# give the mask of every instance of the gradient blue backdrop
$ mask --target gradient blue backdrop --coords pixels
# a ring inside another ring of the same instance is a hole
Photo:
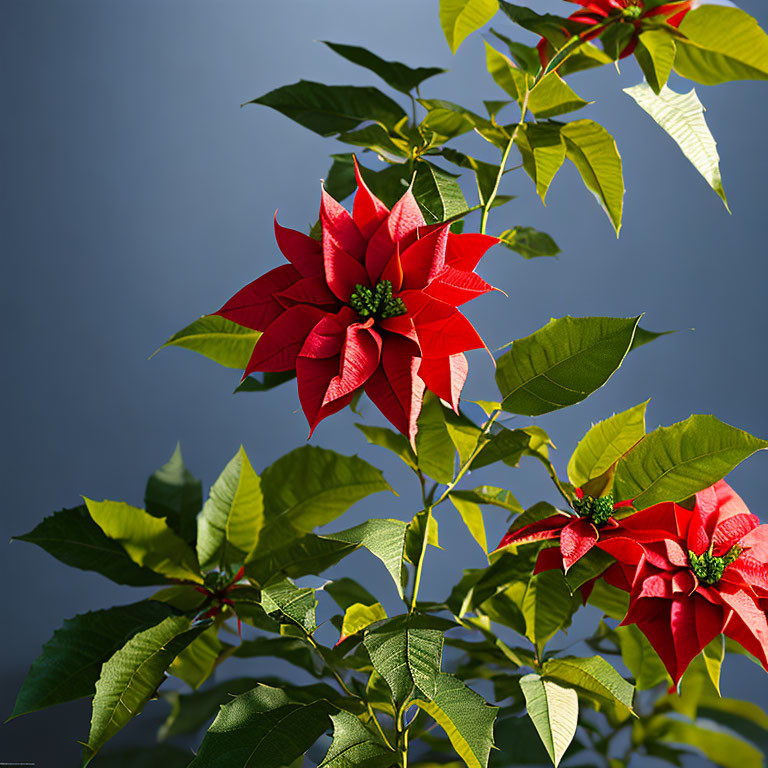
[[[437,25],[437,0],[348,0],[212,3],[203,1],[4,0],[0,5],[1,140],[4,366],[1,542],[28,530],[53,510],[78,503],[80,494],[141,504],[145,479],[181,441],[187,465],[208,485],[243,441],[257,470],[306,440],[307,429],[292,383],[267,394],[231,396],[239,375],[188,352],[171,349],[146,359],[168,336],[199,315],[214,310],[239,287],[280,262],[270,226],[276,206],[285,225],[303,228],[314,220],[328,153],[347,150],[264,108],[239,104],[302,77],[330,83],[378,84],[374,77],[314,42],[322,39],[363,44],[386,58],[452,69],[424,86],[425,95],[449,98],[481,111],[483,99],[505,98],[485,73],[481,36],[473,36],[453,58]],[[520,198],[494,215],[493,226],[533,225],[552,234],[564,250],[560,259],[526,262],[499,247],[481,267],[485,277],[508,292],[478,300],[468,311],[492,348],[532,332],[554,315],[646,315],[646,328],[691,329],[636,351],[613,381],[582,405],[540,420],[557,444],[559,470],[590,423],[651,397],[649,427],[681,420],[693,412],[710,413],[765,437],[765,341],[765,128],[768,112],[764,83],[742,83],[698,89],[719,145],[732,217],[672,143],[620,89],[641,80],[634,62],[626,62],[620,76],[611,68],[573,78],[581,95],[600,102],[582,111],[615,134],[623,154],[627,189],[623,236],[617,241],[606,218],[571,167],[559,174],[544,209],[522,171],[508,176],[503,190]],[[0,678],[0,717],[9,714],[21,679],[53,629],[75,613],[136,599],[137,591],[114,585],[97,575],[70,570],[29,544],[2,544],[3,620]],[[87,703],[82,702],[0,725],[0,760],[74,766],[88,727]],[[312,442],[365,457],[383,468],[404,497],[377,496],[352,511],[342,526],[375,514],[408,518],[417,509],[410,478],[381,450],[363,445],[350,413],[322,424]],[[447,507],[440,516],[443,551],[430,551],[424,597],[442,597],[462,568],[482,565],[482,554]],[[766,458],[758,455],[730,477],[753,511],[768,519]],[[527,471],[502,469],[493,479],[511,489],[525,505],[552,496],[546,478],[534,464]],[[724,691],[768,702],[765,677],[744,661],[729,661]],[[363,573],[393,609],[391,583],[376,561],[356,553],[345,566]],[[492,370],[486,354],[472,353],[468,396],[492,398]],[[161,707],[154,704],[118,741],[150,738]],[[489,539],[502,535],[504,520],[488,514]],[[762,2],[745,0],[742,7],[768,22]],[[491,160],[484,141],[470,137],[467,146]],[[250,668],[257,674],[275,666],[267,662]]]

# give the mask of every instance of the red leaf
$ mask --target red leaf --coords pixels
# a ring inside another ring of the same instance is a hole
[[[323,271],[322,246],[318,241],[298,231],[279,225],[276,211],[274,223],[275,236],[279,248],[285,257],[298,271],[304,277],[322,277]]]
[[[291,265],[283,265],[268,272],[239,291],[231,298],[215,313],[238,324],[255,330],[264,331],[284,311],[284,307],[276,300],[275,294],[287,289],[300,279],[298,271]]]
[[[460,353],[442,358],[423,358],[419,368],[419,376],[424,382],[427,388],[444,401],[450,403],[454,411],[458,412],[459,399],[468,374],[468,364],[464,354]]]
[[[426,288],[426,293],[434,298],[454,306],[460,305],[491,291],[497,290],[475,273],[456,269],[446,265],[444,268]]]
[[[460,270],[469,271],[474,271],[477,265],[488,249],[499,242],[499,238],[476,233],[457,234],[449,233],[446,249],[446,264]]]
[[[297,305],[283,312],[265,331],[257,343],[245,372],[244,377],[254,372],[276,372],[292,370],[296,367],[297,356],[311,330],[326,314],[320,309],[306,305]]]
[[[357,187],[353,205],[353,219],[363,237],[367,239],[371,237],[379,225],[389,214],[389,210],[370,190],[363,180],[355,156],[354,164]]]
[[[566,573],[576,562],[593,548],[598,538],[598,533],[594,525],[588,520],[584,518],[577,518],[568,523],[562,530],[560,542],[563,558],[563,566]]]
[[[366,242],[347,210],[327,193],[323,187],[321,195],[320,220],[323,232],[323,249],[327,250],[327,241],[332,241],[356,260],[361,262],[366,249]]]

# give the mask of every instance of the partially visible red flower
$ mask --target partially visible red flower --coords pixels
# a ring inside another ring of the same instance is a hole
[[[609,25],[616,23],[631,23],[636,30],[620,54],[620,58],[629,57],[635,50],[644,20],[654,18],[665,21],[677,29],[685,16],[696,5],[696,0],[676,0],[646,9],[644,0],[568,0],[583,7],[568,17],[570,21],[585,25],[586,29],[578,35],[585,42],[600,37]],[[543,37],[537,46],[542,64],[545,67],[550,57],[550,44]],[[562,30],[568,35],[568,30]]]
[[[723,480],[696,495],[692,511],[674,503],[662,503],[624,518],[597,545],[618,560],[603,575],[607,582],[630,593],[629,611],[622,624],[636,624],[656,650],[676,685],[690,663],[710,641],[722,633],[738,642],[768,670],[768,624],[765,611],[768,595],[768,530]]]
[[[425,387],[456,408],[468,371],[465,351],[485,346],[477,331],[456,307],[494,289],[473,271],[484,254],[499,239],[482,234],[451,234],[448,224],[427,226],[410,188],[390,211],[366,186],[356,166],[357,186],[352,215],[323,190],[320,209],[321,241],[275,223],[276,242],[289,264],[277,267],[239,291],[216,314],[262,333],[244,373],[296,371],[300,401],[312,432],[322,419],[344,408],[362,389],[395,427],[413,439]]]
[[[594,548],[603,532],[615,529],[618,524],[612,516],[614,509],[629,505],[630,501],[614,504],[613,495],[595,498],[585,495],[582,489],[576,489],[576,514],[561,512],[518,529],[511,528],[501,541],[498,548],[502,548],[513,544],[525,544],[539,541],[558,540],[558,545],[542,549],[539,553],[534,573],[561,568],[566,572],[581,558]]]

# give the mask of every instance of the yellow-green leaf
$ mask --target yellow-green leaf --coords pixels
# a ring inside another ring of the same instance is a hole
[[[361,631],[376,622],[387,618],[387,614],[380,602],[377,602],[371,605],[367,605],[363,603],[355,603],[346,609],[343,619],[341,633],[341,640],[345,639]]]
[[[455,53],[465,38],[491,20],[499,8],[498,0],[440,0],[439,17],[441,26],[451,51]]]
[[[99,502],[84,498],[85,502],[91,517],[108,537],[119,542],[135,562],[169,578],[186,579],[202,583],[199,566],[194,552],[166,523],[163,519],[154,517],[142,510],[122,502],[106,501]]]

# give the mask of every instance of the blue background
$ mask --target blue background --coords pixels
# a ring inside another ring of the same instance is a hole
[[[147,361],[153,350],[196,316],[217,309],[235,290],[282,260],[273,242],[271,220],[278,206],[282,224],[302,229],[314,221],[329,152],[348,151],[265,108],[239,104],[302,77],[329,83],[379,84],[373,75],[346,62],[315,41],[325,39],[364,45],[386,58],[452,70],[424,85],[423,96],[448,98],[482,112],[482,99],[506,98],[485,73],[482,39],[476,34],[453,57],[437,26],[437,1],[390,0],[386,5],[358,0],[258,2],[51,0],[5,0],[0,6],[1,149],[4,354],[1,541],[25,532],[53,510],[78,504],[80,494],[141,504],[145,479],[181,442],[186,463],[208,486],[243,441],[257,471],[307,439],[293,383],[266,394],[230,395],[239,375],[190,352],[170,349]],[[500,247],[489,253],[480,269],[485,277],[510,295],[489,295],[467,309],[491,348],[534,331],[554,316],[648,314],[643,325],[653,329],[689,329],[636,351],[610,384],[581,405],[539,420],[558,445],[555,462],[562,474],[573,446],[591,423],[651,397],[648,428],[705,412],[766,437],[765,377],[765,138],[768,104],[761,82],[698,88],[720,150],[732,217],[666,135],[620,90],[642,79],[631,59],[618,75],[612,67],[572,78],[581,96],[600,101],[576,116],[596,119],[615,135],[623,154],[626,185],[624,229],[620,240],[571,166],[562,169],[543,208],[522,170],[506,176],[503,191],[520,197],[492,217],[492,232],[519,224],[547,230],[562,247],[562,257],[527,262]],[[74,614],[136,599],[139,592],[63,566],[35,547],[18,542],[3,546],[0,562],[4,614],[0,668],[0,716],[8,715],[25,672],[54,628]],[[89,727],[86,701],[0,725],[0,761],[34,761],[41,765],[73,765]],[[360,455],[382,467],[403,498],[382,494],[353,509],[337,529],[374,515],[408,518],[418,509],[412,480],[383,450],[366,446],[347,412],[320,425],[312,443]],[[423,597],[443,598],[463,567],[481,567],[484,557],[448,506],[440,511],[442,551],[431,550]],[[752,510],[768,521],[766,457],[758,455],[729,478]],[[553,495],[541,467],[532,464],[523,470],[497,469],[492,480],[511,489],[525,506]],[[729,660],[724,691],[768,703],[765,677],[741,659]],[[346,561],[345,572],[365,576],[392,610],[396,604],[387,574],[362,552]],[[475,351],[466,396],[493,399],[492,370],[487,355]],[[117,741],[150,738],[161,707],[153,705]],[[494,157],[482,138],[470,137],[464,145],[486,160]],[[492,544],[506,527],[492,509],[486,517]],[[743,7],[767,23],[766,9],[756,0],[744,0]],[[276,669],[272,662],[255,663],[248,673]],[[512,27],[499,16],[494,24],[508,32]]]

